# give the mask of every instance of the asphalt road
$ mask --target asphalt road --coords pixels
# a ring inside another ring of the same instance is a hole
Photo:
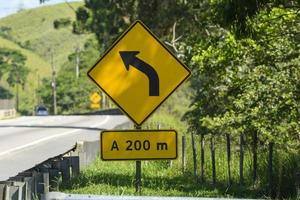
[[[0,121],[0,180],[6,180],[10,177],[14,176],[21,172],[31,168],[40,163],[48,159],[64,153],[73,148],[77,141],[94,141],[99,139],[99,134],[102,129],[111,129],[128,121],[127,117],[120,115],[92,115],[90,116],[45,116],[41,117],[35,116],[25,117],[21,117],[14,119]]]

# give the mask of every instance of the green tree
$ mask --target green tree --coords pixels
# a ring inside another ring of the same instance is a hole
[[[257,134],[260,144],[264,144],[264,148],[275,145],[277,149],[292,154],[299,152],[300,135],[298,122],[300,118],[300,114],[297,107],[299,103],[299,85],[298,81],[300,52],[299,45],[299,31],[300,19],[297,8],[290,8],[278,7],[274,4],[272,8],[257,10],[252,16],[248,16],[244,25],[251,34],[244,33],[233,19],[231,23],[237,25],[236,28],[220,29],[194,46],[194,54],[191,64],[194,75],[191,80],[191,85],[195,92],[192,110],[186,115],[189,122],[200,131],[205,131],[211,134],[218,135],[230,134],[234,136],[244,133],[249,141],[253,134]],[[198,122],[198,126],[193,124]]]
[[[134,13],[135,4],[134,6],[135,0],[126,1],[108,0],[109,1],[97,0],[85,0],[85,6],[78,9],[76,13],[77,20],[73,25],[75,33],[81,33],[85,31],[91,31],[95,34],[100,46],[103,50],[107,48],[112,41],[114,39],[130,24],[132,15],[130,15]]]
[[[7,78],[6,80],[9,85],[16,88],[16,108],[18,111],[19,99],[19,86],[20,86],[24,87],[29,70],[25,65],[26,59],[26,57],[18,51],[4,48],[0,48],[0,78],[4,75],[2,74],[7,74]]]

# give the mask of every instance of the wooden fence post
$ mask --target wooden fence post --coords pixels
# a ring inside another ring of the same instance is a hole
[[[216,185],[216,172],[215,157],[215,151],[214,140],[214,136],[212,135],[210,139],[211,156],[212,162],[212,179],[213,185]]]
[[[203,183],[205,178],[204,175],[204,166],[205,158],[204,145],[205,145],[204,141],[205,143],[204,138],[204,134],[202,131],[200,139],[200,147],[201,161],[200,165],[201,167],[200,171],[201,175],[201,180]]]
[[[268,159],[268,188],[270,197],[272,197],[273,193],[272,191],[273,187],[272,179],[273,177],[273,151],[274,143],[272,142],[270,142],[268,146],[269,150]]]
[[[228,178],[228,186],[232,185],[231,184],[231,162],[230,164],[231,160],[231,146],[230,135],[228,134],[226,134],[226,145],[227,143],[226,147],[227,146],[226,150],[227,148],[227,162]]]
[[[244,177],[243,173],[244,169],[243,171],[244,163],[244,136],[242,132],[240,135],[240,165],[239,167],[240,171],[239,169],[240,174],[240,178],[239,182],[241,186],[244,182]]]
[[[196,172],[197,168],[196,154],[196,150],[194,136],[194,131],[192,131],[191,136],[192,147],[193,159],[193,165],[194,169],[193,170],[195,179],[197,180],[197,170]]]
[[[253,144],[252,148],[253,160],[253,183],[255,183],[257,178],[257,144],[258,142],[257,133],[256,130],[253,134]]]
[[[296,199],[300,199],[300,169],[298,169],[298,172],[297,170],[295,176],[296,174],[296,190],[297,194],[296,195]]]
[[[184,173],[186,169],[186,160],[185,153],[186,145],[186,141],[185,136],[182,136],[182,173]]]

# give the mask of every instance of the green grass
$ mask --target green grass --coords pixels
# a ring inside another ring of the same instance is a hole
[[[47,6],[21,11],[16,14],[0,19],[0,27],[7,27],[11,28],[11,35],[9,35],[10,39],[19,44],[23,44],[29,48],[49,62],[50,62],[50,56],[49,49],[53,48],[54,56],[54,63],[58,69],[66,62],[69,54],[74,51],[77,46],[83,47],[82,46],[85,40],[92,35],[76,35],[72,33],[72,26],[66,27],[67,28],[54,29],[53,22],[55,19],[66,18],[70,18],[71,20],[75,20],[75,14],[73,10],[68,7],[65,3]],[[70,4],[76,9],[84,4],[81,2],[74,2]]]
[[[144,161],[142,164],[142,195],[151,196],[181,196],[204,197],[258,197],[254,189],[237,186],[229,188],[224,184],[219,183],[215,187],[209,183],[204,184],[198,183],[196,181],[190,173],[181,174],[183,173],[175,166],[170,167],[168,161]],[[135,172],[135,163],[131,161],[126,161],[118,162],[120,161],[107,162],[96,160],[93,164],[86,169],[77,177],[67,184],[61,186],[61,191],[68,193],[88,194],[111,195],[136,195],[134,182]]]

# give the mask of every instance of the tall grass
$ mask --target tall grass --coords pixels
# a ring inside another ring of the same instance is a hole
[[[231,161],[232,185],[228,184],[226,148],[225,138],[219,137],[216,142],[216,161],[217,181],[216,185],[212,185],[212,178],[210,150],[208,142],[208,136],[206,136],[205,153],[205,181],[201,182],[199,177],[200,171],[200,136],[195,135],[198,168],[197,166],[197,172],[198,176],[194,178],[191,145],[191,139],[190,134],[186,131],[185,124],[172,116],[159,114],[160,115],[154,115],[144,128],[155,129],[160,123],[160,127],[166,129],[172,127],[179,131],[179,141],[184,134],[187,140],[187,170],[183,174],[181,169],[182,165],[181,160],[181,145],[179,142],[179,159],[171,161],[142,161],[142,195],[163,196],[182,196],[205,197],[228,197],[251,198],[269,198],[267,187],[267,157],[268,153],[265,148],[260,147],[258,153],[259,157],[258,162],[258,178],[255,184],[252,180],[252,172],[253,168],[252,164],[251,141],[247,141],[245,148],[244,167],[244,184],[240,186],[239,179],[239,145],[237,140],[232,139],[232,157]],[[63,191],[71,193],[97,194],[114,195],[136,195],[134,186],[135,168],[135,162],[131,161],[115,162],[105,162],[98,159],[95,163],[83,171],[79,177],[75,178],[69,183],[63,186]],[[299,167],[299,154],[291,154],[277,150],[274,157],[274,163],[273,167],[274,171],[274,188],[275,194],[272,198],[287,198],[296,199],[296,181],[295,172]]]

